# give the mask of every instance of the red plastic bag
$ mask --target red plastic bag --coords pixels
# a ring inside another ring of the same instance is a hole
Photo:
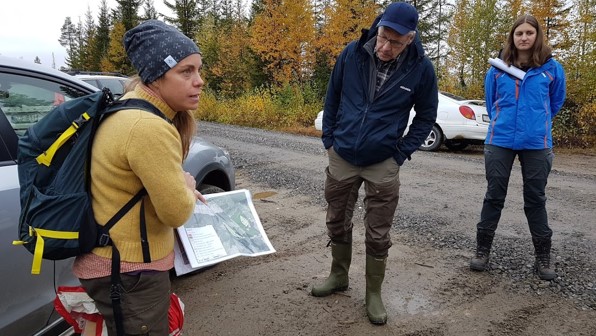
[[[178,336],[182,335],[182,329],[184,322],[184,305],[177,295],[173,292],[170,296],[170,307],[168,312],[169,326],[169,336]]]
[[[88,296],[83,287],[79,286],[73,287],[62,286],[58,288],[56,297],[54,301],[54,306],[57,312],[73,327],[76,333],[82,333],[85,331],[84,335],[103,336],[107,336],[107,331],[104,326],[103,316],[98,311],[95,306],[94,301]],[[90,331],[89,325],[95,326],[95,332]]]

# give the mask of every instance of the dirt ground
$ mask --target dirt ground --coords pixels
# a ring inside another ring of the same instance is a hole
[[[364,243],[361,211],[354,218],[354,253],[350,273],[350,287],[346,292],[323,298],[310,296],[310,287],[327,277],[331,260],[325,229],[325,203],[321,201],[326,153],[317,149],[320,141],[290,136],[263,142],[263,137],[277,137],[277,134],[262,134],[241,129],[223,131],[219,126],[203,125],[204,136],[211,141],[231,150],[237,168],[237,189],[249,189],[264,228],[277,253],[253,258],[241,257],[226,261],[195,274],[174,279],[173,286],[186,305],[185,335],[408,335],[412,336],[489,335],[596,335],[596,279],[594,210],[596,206],[596,155],[558,154],[547,192],[553,237],[553,257],[560,278],[551,282],[538,281],[532,270],[533,254],[522,207],[519,174],[513,175],[508,201],[495,241],[495,255],[491,256],[492,270],[480,273],[470,271],[467,264],[473,252],[475,227],[485,186],[482,151],[419,153],[401,169],[401,197],[392,234],[393,245],[388,260],[383,296],[389,319],[385,326],[370,325],[365,312]]]

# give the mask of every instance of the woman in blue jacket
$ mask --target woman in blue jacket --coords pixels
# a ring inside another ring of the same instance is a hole
[[[483,271],[487,268],[492,241],[503,209],[509,180],[514,160],[517,155],[521,164],[523,183],[524,211],[529,225],[536,256],[536,271],[541,280],[552,280],[557,276],[550,264],[550,256],[552,232],[548,224],[545,190],[554,155],[552,149],[552,120],[562,106],[565,99],[565,76],[563,68],[551,55],[551,48],[544,43],[543,29],[532,15],[523,15],[516,20],[511,29],[500,58],[508,65],[514,66],[526,72],[523,80],[494,67],[489,68],[485,80],[486,105],[491,120],[485,142],[485,166],[488,185],[483,204],[480,221],[477,225],[477,251],[470,263],[471,270]]]

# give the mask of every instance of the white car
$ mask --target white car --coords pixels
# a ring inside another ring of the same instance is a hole
[[[436,151],[443,143],[448,148],[452,150],[461,150],[471,144],[483,144],[488,128],[490,120],[483,100],[468,100],[446,92],[440,92],[438,96],[439,100],[436,122],[427,138],[419,149],[426,151]],[[315,129],[322,130],[323,116],[323,111],[319,111],[314,123]],[[409,117],[408,128],[415,114],[414,109],[412,109]]]

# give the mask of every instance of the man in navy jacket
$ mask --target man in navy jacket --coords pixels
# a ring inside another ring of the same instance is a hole
[[[418,14],[414,7],[404,2],[390,4],[381,16],[377,17],[370,30],[364,30],[360,39],[349,44],[338,57],[329,82],[324,110],[322,141],[328,152],[329,165],[326,171],[325,197],[328,203],[326,223],[332,247],[332,263],[330,275],[322,285],[312,287],[312,296],[325,296],[348,288],[348,270],[351,262],[352,248],[352,215],[360,186],[364,183],[365,188],[366,270],[366,307],[369,320],[375,324],[386,324],[387,316],[381,297],[381,286],[384,278],[386,261],[391,242],[389,233],[399,198],[399,168],[423,142],[431,131],[436,119],[438,100],[437,82],[433,66],[424,53],[422,45],[416,34]],[[412,106],[416,113],[408,132],[404,135]]]

